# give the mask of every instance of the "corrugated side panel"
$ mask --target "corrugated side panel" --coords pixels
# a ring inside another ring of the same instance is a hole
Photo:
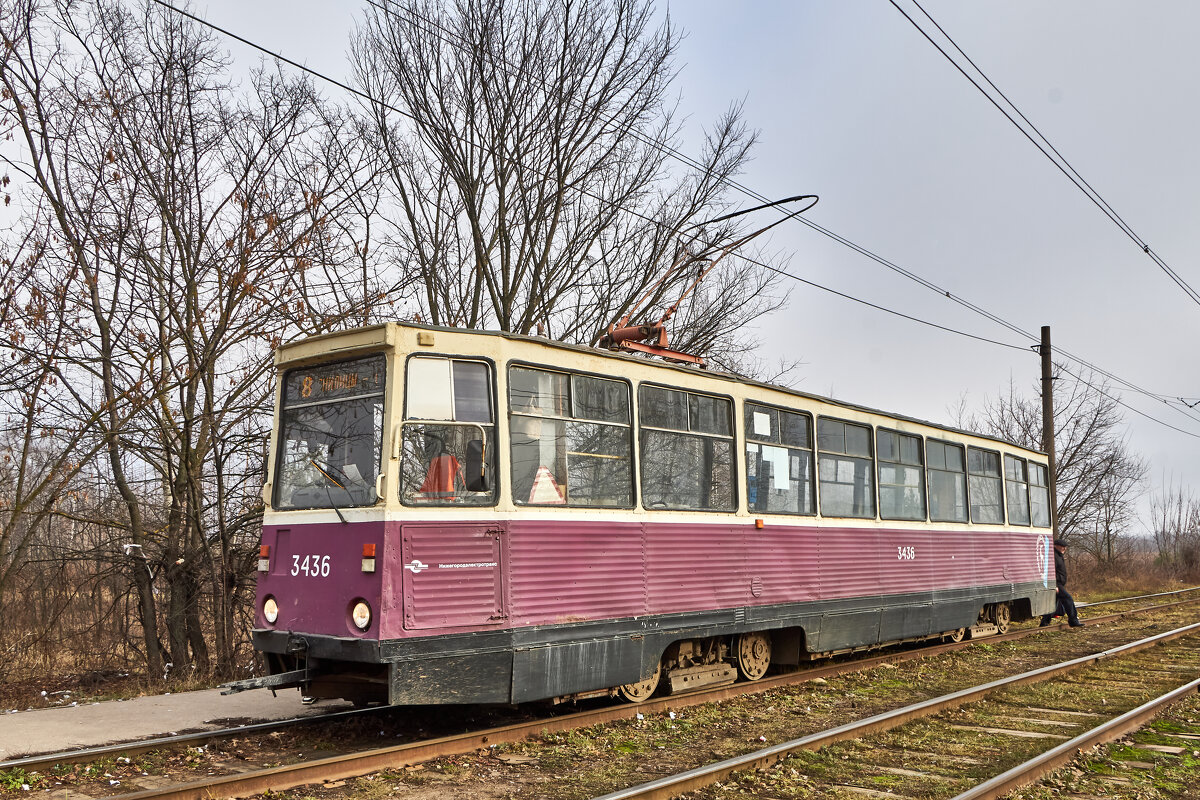
[[[819,547],[820,595],[822,599],[829,599],[862,595],[873,596],[880,594],[880,580],[878,558],[878,531],[837,528],[824,528],[819,531]]]
[[[954,586],[963,578],[960,568],[967,563],[959,553],[959,549],[944,532],[905,530],[881,530],[877,533],[879,574],[877,592],[884,595],[891,594],[929,591],[936,587]]]
[[[751,579],[747,572],[745,527],[709,526],[698,524],[654,524],[646,523],[646,577],[650,613],[728,608],[744,605],[752,601]]]
[[[621,524],[598,522],[546,522],[525,520],[510,522],[508,528],[506,561],[508,565],[510,608],[513,624],[543,624],[642,615],[646,613],[646,594],[643,555],[643,531],[640,523]]]
[[[1043,579],[1042,563],[1047,565],[1048,585],[1054,586],[1053,559],[1049,535],[1030,532],[996,531],[976,537],[976,551],[981,566],[976,576],[981,583],[994,584],[1007,582],[1016,583],[1039,581]]]
[[[484,524],[406,524],[402,526],[403,561],[404,627],[408,629],[488,625],[503,622],[500,533],[498,529]]]
[[[748,526],[746,535],[747,549],[747,570],[751,583],[751,602],[758,604],[769,604],[815,600],[819,597],[820,576],[818,554],[820,532],[813,528],[773,525],[769,519],[761,531]]]
[[[362,545],[372,543],[379,547],[383,541],[384,523],[368,523],[301,525],[268,525],[263,528],[262,543],[269,546],[270,571],[257,573],[257,596],[256,627],[270,627],[262,617],[262,599],[269,594],[276,597],[281,613],[274,628],[340,636],[378,636],[375,624],[365,634],[356,630],[350,621],[350,610],[353,599],[364,598],[375,609],[379,608],[380,578],[377,573],[362,573]]]
[[[977,585],[978,566],[976,560],[978,532],[946,531],[932,531],[928,548],[934,565],[932,577],[933,585],[936,589],[955,589]]]

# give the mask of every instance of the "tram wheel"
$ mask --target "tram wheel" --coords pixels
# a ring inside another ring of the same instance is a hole
[[[763,632],[752,632],[738,635],[736,639],[735,648],[738,672],[741,677],[748,681],[758,680],[765,675],[770,664],[771,656],[771,639]]]
[[[957,643],[963,641],[966,636],[966,628],[964,627],[949,632],[945,634],[945,638],[950,642]]]
[[[642,681],[626,684],[617,688],[617,693],[620,698],[631,703],[640,703],[651,697],[659,686],[662,670],[661,662],[656,666],[652,675]]]
[[[993,608],[993,619],[999,634],[1007,633],[1011,624],[1011,607],[1006,603],[996,603]]]

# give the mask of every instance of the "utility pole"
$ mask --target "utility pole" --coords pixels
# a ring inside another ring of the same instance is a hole
[[[1042,448],[1048,457],[1048,477],[1053,535],[1058,538],[1058,528],[1056,486],[1057,469],[1056,468],[1053,387],[1050,326],[1042,326],[1040,347],[1042,378],[1042,407],[1043,417]]]

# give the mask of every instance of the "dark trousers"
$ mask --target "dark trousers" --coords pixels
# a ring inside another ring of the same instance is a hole
[[[1057,590],[1056,602],[1057,604],[1054,612],[1043,616],[1041,620],[1041,626],[1049,625],[1053,617],[1062,614],[1066,615],[1069,624],[1074,625],[1079,623],[1076,606],[1073,598],[1065,588]]]

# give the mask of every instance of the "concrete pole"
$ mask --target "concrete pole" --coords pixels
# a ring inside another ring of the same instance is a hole
[[[1041,357],[1042,381],[1042,401],[1043,419],[1042,448],[1048,457],[1048,477],[1050,496],[1051,516],[1054,536],[1058,538],[1058,529],[1056,483],[1057,472],[1056,468],[1053,387],[1050,326],[1042,326],[1041,331],[1041,344],[1039,350]]]

